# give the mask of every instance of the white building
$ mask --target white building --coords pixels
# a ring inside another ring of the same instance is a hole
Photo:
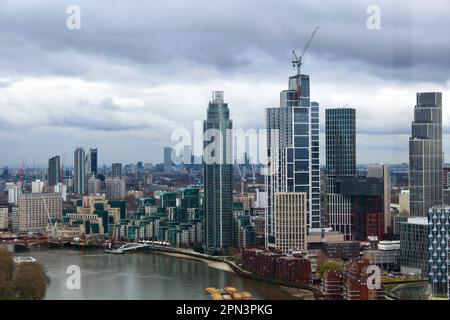
[[[59,193],[61,196],[62,201],[67,201],[67,187],[66,185],[62,183],[58,183],[58,184],[54,186],[54,191],[55,193]]]
[[[45,232],[49,218],[60,221],[62,216],[62,200],[59,193],[33,193],[29,194],[21,194],[18,200],[19,212],[18,219],[19,227],[18,225],[19,232]]]
[[[125,181],[121,178],[115,177],[117,178],[107,178],[106,181],[106,198],[109,200],[119,200],[124,198],[125,196]]]
[[[400,213],[404,211],[406,211],[409,215],[410,211],[410,195],[409,190],[402,190],[400,194],[399,195],[399,211]]]
[[[44,182],[38,179],[34,181],[33,180],[32,185],[31,192],[34,193],[42,193],[44,188]]]
[[[14,183],[6,183],[6,188],[8,195],[8,203],[11,204],[17,204],[18,202],[18,197],[22,192],[21,188],[17,185]]]
[[[306,241],[308,220],[307,201],[307,193],[276,193],[274,206],[277,213],[274,217],[274,226],[275,244],[274,249],[279,250],[283,253],[287,253],[291,250],[300,251],[306,251],[307,247]]]

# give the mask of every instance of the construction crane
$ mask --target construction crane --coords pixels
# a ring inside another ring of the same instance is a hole
[[[246,176],[246,172],[245,170],[241,170],[240,165],[239,167],[239,163],[237,166],[238,168],[238,172],[241,179],[241,195],[244,195],[244,186],[246,181],[247,181],[245,177]]]
[[[292,60],[293,67],[297,67],[297,74],[300,75],[301,73],[301,71],[302,59],[309,47],[317,32],[319,28],[319,26],[317,26],[313,32],[309,40],[303,50],[303,51],[300,56],[297,56],[297,55],[294,49],[293,52],[293,62]]]
[[[58,231],[57,227],[57,223],[56,219],[55,222],[52,226],[52,218],[50,215],[50,213],[47,204],[45,200],[45,195],[43,194],[42,193],[41,198],[43,203],[47,214],[47,220],[48,218],[47,225],[47,229],[48,231],[51,227],[51,235],[52,237],[56,237]]]

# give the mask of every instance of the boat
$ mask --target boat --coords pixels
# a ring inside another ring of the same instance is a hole
[[[206,294],[209,294],[212,300],[253,300],[253,296],[248,292],[246,291],[242,292],[237,289],[234,287],[228,286],[223,289],[223,291],[213,287],[209,287],[205,289]]]
[[[104,252],[106,253],[115,254],[124,254],[124,251],[120,249],[113,250],[107,249],[106,248]]]
[[[212,287],[206,288],[206,293],[212,295],[217,293],[221,294],[221,291],[219,289]]]

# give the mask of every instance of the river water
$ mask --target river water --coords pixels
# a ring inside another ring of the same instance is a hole
[[[16,255],[31,256],[41,262],[45,267],[51,280],[45,299],[79,300],[84,299],[90,300],[115,299],[183,300],[190,299],[197,300],[210,299],[205,293],[205,288],[210,287],[223,288],[227,286],[233,286],[242,291],[249,291],[255,299],[292,299],[291,295],[279,286],[246,278],[226,269],[224,264],[209,263],[202,261],[170,256],[151,252],[135,252],[122,255],[112,255],[93,250],[82,252],[70,249],[36,249],[32,251],[16,253]],[[69,290],[66,283],[71,274],[65,273],[70,266],[79,266],[81,273],[81,288]]]

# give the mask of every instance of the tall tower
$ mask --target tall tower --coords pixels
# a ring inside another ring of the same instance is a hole
[[[384,223],[384,233],[392,233],[393,229],[392,228],[392,217],[390,212],[391,194],[390,169],[388,165],[369,165],[368,170],[367,177],[373,177],[378,178],[383,180],[383,205],[384,209],[383,210],[384,220],[383,225]]]
[[[337,178],[352,176],[356,176],[357,172],[356,167],[356,110],[351,108],[326,109],[326,124],[325,128],[326,134],[326,150],[327,212],[329,225],[336,231],[342,233],[347,240],[354,240],[354,233],[351,197],[337,192],[336,183]]]
[[[94,175],[96,176],[98,172],[98,150],[97,148],[95,149],[91,149],[89,150],[88,163],[89,171],[85,172],[89,175]]]
[[[60,157],[59,156],[55,156],[49,159],[48,172],[48,184],[49,186],[53,186],[57,185],[60,181],[61,179],[60,175],[61,175],[60,161]]]
[[[308,75],[298,74],[289,78],[288,90],[282,91],[280,95],[280,107],[266,109],[267,147],[268,164],[267,168],[266,183],[268,195],[268,206],[266,216],[266,247],[276,249],[276,235],[279,230],[275,230],[277,216],[276,193],[306,193],[307,205],[307,223],[309,228],[321,228],[320,191],[319,137],[319,104],[310,101],[310,80]]]
[[[74,193],[80,195],[84,195],[85,193],[85,185],[86,185],[85,181],[86,177],[85,170],[85,151],[81,148],[77,148],[74,153]]]
[[[426,217],[430,208],[436,205],[442,205],[443,190],[442,179],[443,162],[442,139],[442,93],[438,92],[433,92],[429,93],[417,93],[417,104],[414,110],[414,120],[412,124],[412,133],[409,143],[409,162],[410,204],[411,216],[417,216]]]
[[[207,111],[207,118],[204,122],[204,192],[205,226],[205,244],[207,251],[211,253],[218,252],[232,245],[232,168],[233,164],[232,157],[232,121],[230,118],[228,104],[224,103],[223,91],[215,91]]]

